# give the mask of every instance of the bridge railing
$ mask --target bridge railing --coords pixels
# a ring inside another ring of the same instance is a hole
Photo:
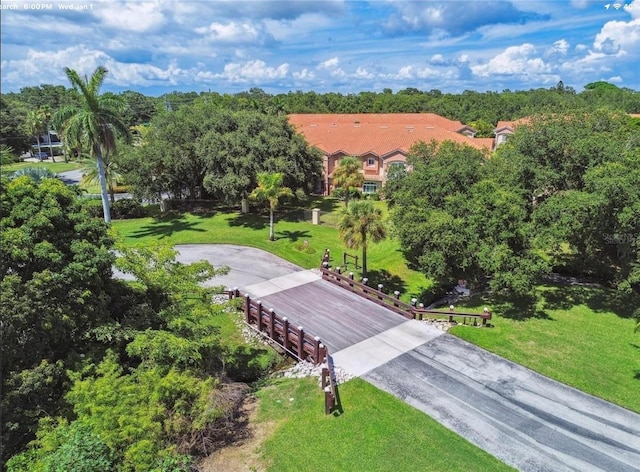
[[[404,302],[400,301],[397,297],[388,295],[381,291],[368,286],[360,282],[354,280],[352,273],[348,275],[344,275],[332,270],[322,267],[321,270],[323,279],[366,298],[409,319],[415,318],[412,311],[412,306]]]
[[[234,289],[227,292],[231,298],[243,297],[242,308],[246,323],[278,345],[290,355],[301,361],[307,361],[317,365],[321,364],[327,355],[327,350],[318,337],[306,332],[302,326],[297,326],[289,322],[288,317],[278,315],[274,310],[263,305],[260,300],[254,300],[247,294],[241,295],[238,289]]]
[[[348,290],[409,319],[414,319],[423,320],[424,318],[439,317],[448,317],[450,322],[453,322],[454,318],[462,318],[465,325],[467,319],[472,319],[475,326],[480,319],[482,325],[486,326],[488,320],[492,318],[491,312],[486,307],[482,313],[464,312],[456,311],[452,305],[449,310],[437,310],[421,308],[404,302],[399,300],[399,292],[394,292],[393,296],[371,287],[361,282],[355,281],[352,273],[345,275],[330,269],[324,263],[320,269],[323,279]],[[323,262],[328,261],[328,255],[323,260]]]

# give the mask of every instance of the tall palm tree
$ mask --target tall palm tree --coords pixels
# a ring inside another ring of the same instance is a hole
[[[129,129],[121,117],[125,104],[120,97],[109,94],[100,95],[99,91],[108,72],[105,67],[99,66],[90,77],[82,79],[76,71],[65,67],[65,73],[72,86],[80,95],[80,105],[67,105],[56,112],[53,118],[54,129],[64,132],[64,136],[75,146],[90,149],[92,156],[96,157],[98,176],[100,184],[105,222],[110,223],[110,209],[103,157],[115,152],[116,138],[121,135],[127,142],[130,138]]]
[[[41,155],[41,150],[40,135],[43,129],[43,122],[41,114],[36,110],[32,110],[26,113],[26,127],[29,134],[37,139],[38,157],[39,159]]]
[[[258,187],[253,190],[249,197],[255,200],[265,200],[269,203],[270,215],[270,237],[271,242],[275,240],[274,227],[274,220],[273,215],[278,206],[280,198],[294,196],[290,188],[283,186],[283,173],[259,173],[257,177],[258,179]]]
[[[339,234],[346,247],[353,249],[362,248],[362,269],[363,277],[367,277],[367,250],[369,242],[377,243],[386,238],[387,233],[387,229],[384,223],[382,213],[371,201],[364,200],[355,202],[349,207],[344,207],[339,223]]]
[[[42,125],[42,130],[47,132],[47,142],[49,145],[49,155],[53,163],[54,159],[53,148],[51,140],[51,129],[50,125],[52,114],[51,107],[48,105],[44,105],[39,108],[37,113],[40,117]]]
[[[360,162],[354,157],[349,156],[340,160],[338,167],[333,171],[333,183],[335,188],[343,189],[345,193],[345,207],[348,207],[349,195],[352,189],[362,187],[364,180],[364,175],[360,172],[361,168]]]
[[[107,184],[107,189],[110,196],[110,201],[111,203],[115,202],[115,188],[118,184],[118,181],[122,179],[122,175],[118,171],[118,166],[113,152],[103,155],[103,162],[105,175],[105,179]],[[100,178],[97,167],[92,159],[84,159],[79,162],[84,166],[82,181],[87,186],[100,185]]]

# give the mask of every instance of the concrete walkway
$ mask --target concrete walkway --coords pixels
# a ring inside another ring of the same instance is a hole
[[[394,395],[424,412],[486,451],[521,471],[591,471],[624,472],[640,471],[640,415],[616,406],[559,383],[442,332],[427,324],[412,320],[407,321],[376,305],[318,278],[314,271],[305,271],[261,250],[225,245],[177,246],[182,262],[205,259],[216,266],[225,265],[231,268],[229,275],[211,281],[212,285],[226,285],[263,298],[264,302],[281,313],[288,309],[302,320],[306,315],[305,328],[310,332],[331,325],[325,333],[315,332],[329,345],[340,347],[331,351],[335,365]],[[325,322],[317,316],[323,311],[343,310],[346,316]],[[365,317],[365,323],[346,318],[348,313]],[[362,329],[365,334],[341,332]]]

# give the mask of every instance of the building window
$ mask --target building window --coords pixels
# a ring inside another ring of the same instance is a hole
[[[367,162],[367,166],[374,166],[375,164],[376,163],[374,158],[368,158]]]
[[[363,185],[362,189],[363,193],[376,193],[377,191],[377,183],[373,182],[365,182]]]

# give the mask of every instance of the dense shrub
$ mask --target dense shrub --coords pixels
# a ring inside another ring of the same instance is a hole
[[[118,219],[123,219],[138,218],[147,216],[147,212],[144,206],[141,205],[138,201],[131,199],[120,199],[111,204],[111,213],[113,218]]]
[[[121,219],[140,218],[148,215],[148,213],[145,207],[135,200],[129,199],[122,199],[111,203],[110,207],[111,211],[111,215],[113,219]],[[83,206],[85,209],[92,217],[101,218],[103,214],[102,202],[100,198],[91,198],[83,200]]]

